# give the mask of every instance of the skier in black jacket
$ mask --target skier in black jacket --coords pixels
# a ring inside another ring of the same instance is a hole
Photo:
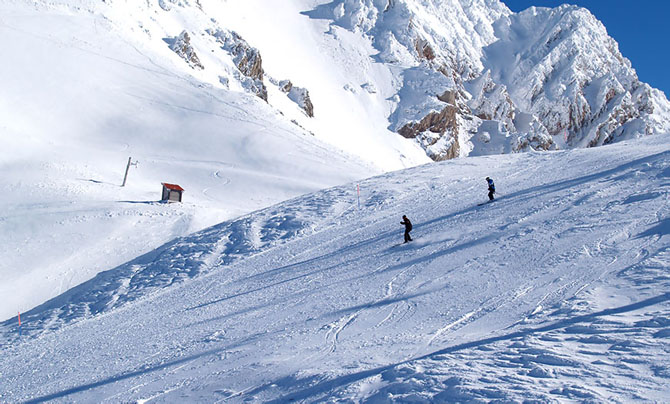
[[[486,177],[486,180],[488,184],[488,192],[489,190],[488,196],[491,201],[494,199],[495,187],[494,183],[492,179],[488,177]]]
[[[408,241],[412,241],[410,234],[409,234],[412,229],[412,225],[409,219],[408,219],[406,215],[403,215],[403,221],[399,223],[405,226],[404,241],[405,239],[404,243],[407,243]]]

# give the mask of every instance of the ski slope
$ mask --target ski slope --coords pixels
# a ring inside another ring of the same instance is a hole
[[[296,198],[169,242],[157,250],[106,271],[22,316],[21,337],[16,318],[1,323],[0,401],[9,402],[301,402],[665,402],[670,390],[670,275],[670,203],[670,142],[665,135],[593,149],[468,158],[421,166],[361,181],[360,209],[354,183]],[[476,206],[486,198],[486,175],[493,177],[500,194],[494,203]],[[414,221],[413,242],[402,245],[402,213]]]
[[[185,27],[171,13],[163,17],[163,26],[147,25],[148,33],[135,27],[129,16],[111,17],[114,12],[126,12],[150,20],[153,9],[132,0],[125,5],[64,0],[53,2],[8,1],[0,3],[0,34],[8,63],[0,63],[0,140],[4,148],[0,160],[0,187],[4,190],[0,205],[0,321],[26,311],[106,270],[148,252],[173,239],[296,196],[382,172],[376,167],[316,139],[255,95],[213,86],[192,75],[192,69],[179,58],[162,38],[180,33]],[[179,184],[185,189],[183,205],[159,204],[162,182]],[[130,168],[126,186],[121,188],[128,158],[140,163]],[[154,41],[145,39],[150,33]]]

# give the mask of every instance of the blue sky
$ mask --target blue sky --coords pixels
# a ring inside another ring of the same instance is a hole
[[[605,26],[609,34],[618,42],[621,53],[630,60],[636,70],[641,81],[645,82],[665,92],[666,96],[670,96],[670,73],[667,68],[670,60],[668,40],[670,39],[670,1],[666,0],[562,0],[502,0],[512,11],[518,12],[532,6],[555,7],[564,3],[573,4],[589,9]]]

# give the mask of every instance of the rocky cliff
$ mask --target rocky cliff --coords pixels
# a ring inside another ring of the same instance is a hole
[[[368,37],[379,52],[379,60],[399,72],[398,99],[390,118],[390,129],[407,138],[415,139],[432,159],[437,160],[469,155],[595,146],[644,135],[667,132],[670,128],[669,103],[662,93],[639,81],[630,61],[622,56],[615,41],[608,35],[604,26],[586,9],[566,5],[554,9],[533,7],[517,14],[513,13],[497,0],[336,0],[328,5],[333,24]]]

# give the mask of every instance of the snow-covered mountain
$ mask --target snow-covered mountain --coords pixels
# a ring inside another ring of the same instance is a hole
[[[111,0],[104,2],[57,0],[65,7],[100,15],[133,46],[150,48],[164,56],[173,51],[172,62],[205,85],[256,94],[298,127],[339,148],[389,170],[426,162],[426,156],[436,160],[465,156],[595,146],[670,130],[670,104],[662,93],[639,81],[629,61],[624,58],[602,24],[585,9],[566,5],[554,9],[533,7],[515,15],[500,0],[292,0],[278,5],[259,0],[241,2],[168,0],[138,2]]]
[[[667,99],[639,81],[602,26],[587,11],[571,7],[527,10],[515,15],[497,0],[33,0],[4,0],[0,6],[0,34],[4,58],[0,66],[0,186],[4,191],[0,206],[0,402],[162,402],[522,402],[663,402],[670,390],[669,251],[670,146],[667,136],[623,140],[668,129]],[[185,187],[183,204],[158,204],[162,181]],[[415,242],[402,246],[401,214],[413,219]],[[496,180],[499,200],[483,206],[488,174]],[[126,187],[120,187],[128,157],[133,162]],[[538,151],[613,143],[599,149]],[[476,156],[422,165],[427,162],[461,156]],[[530,153],[489,156],[525,150]]]
[[[485,62],[493,82],[505,86],[511,99],[520,111],[529,112],[540,121],[546,130],[561,147],[597,146],[636,136],[664,133],[668,130],[668,101],[662,93],[639,81],[629,61],[622,56],[615,41],[608,36],[604,26],[585,9],[565,5],[556,9],[533,8],[497,21],[494,27],[499,40],[484,49]],[[567,138],[567,144],[561,141],[561,134]]]
[[[382,172],[454,157],[597,145],[669,129],[666,97],[639,81],[602,26],[587,11],[578,8],[530,9],[515,15],[498,0],[299,0],[275,2],[264,0],[33,0],[6,0],[0,6],[0,30],[6,62],[0,64],[0,137],[3,143],[0,185],[6,191],[0,205],[1,296],[0,318],[6,318],[53,298],[97,274],[148,252],[173,239],[293,197]],[[178,183],[187,190],[184,205],[157,204],[161,182]],[[128,156],[140,164],[131,168],[128,186],[119,188]]]
[[[310,15],[332,19],[334,25],[367,37],[379,52],[376,56],[394,75],[397,81],[392,98],[397,101],[390,119],[390,128],[403,136],[415,139],[434,160],[460,156],[505,153],[536,149],[546,150],[600,145],[650,134],[666,133],[670,127],[670,104],[662,93],[639,81],[629,61],[622,56],[615,41],[608,36],[604,26],[585,9],[566,5],[553,9],[532,7],[518,14],[512,13],[498,0],[340,0],[321,6]]]
[[[588,10],[568,5],[553,9],[533,7],[515,15],[499,0],[336,0],[331,2],[299,0],[283,3],[281,11],[261,0],[251,0],[242,5],[216,1],[200,1],[195,8],[217,19],[216,24],[233,30],[255,46],[263,57],[268,91],[277,93],[278,84],[292,79],[304,88],[290,98],[309,113],[299,113],[282,107],[286,97],[270,97],[269,102],[292,117],[293,121],[327,141],[386,167],[394,167],[399,155],[388,158],[388,146],[399,151],[406,165],[422,161],[415,150],[400,141],[397,135],[411,139],[433,160],[476,155],[595,146],[670,130],[670,104],[662,93],[639,81],[629,61],[622,56],[615,41],[607,35],[606,29]],[[170,12],[187,12],[188,2],[179,2]],[[255,77],[263,82],[263,74]]]
[[[355,187],[340,186],[287,201],[173,241],[152,252],[103,273],[22,316],[21,336],[16,318],[0,323],[0,401],[7,402],[311,402],[621,402],[666,402],[670,388],[670,275],[670,158],[670,143],[665,135],[592,149],[456,159],[392,173],[362,181],[359,209]],[[485,176],[493,171],[499,193],[495,203],[476,205],[487,198]],[[403,245],[402,213],[414,222],[413,242]]]

